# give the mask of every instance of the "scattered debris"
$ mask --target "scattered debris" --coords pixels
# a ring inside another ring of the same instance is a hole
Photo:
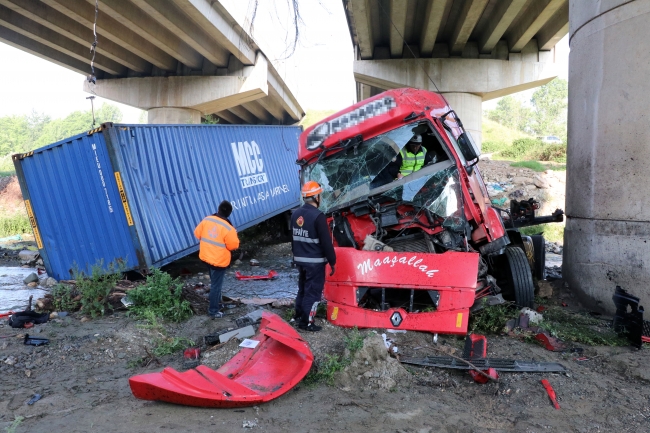
[[[244,339],[240,345],[238,346],[242,347],[254,349],[259,343],[259,341],[255,340],[248,339]]]
[[[227,332],[223,334],[219,335],[219,339],[220,343],[224,343],[228,341],[233,338],[243,339],[255,335],[255,331],[253,326],[249,325],[242,328],[236,329],[232,331]]]
[[[630,341],[635,347],[640,348],[644,342],[650,343],[650,322],[643,319],[644,308],[638,304],[640,299],[630,294],[619,286],[616,286],[613,301],[616,307],[616,312],[613,324],[615,332],[621,334],[625,334]]]
[[[529,325],[530,324],[538,324],[542,322],[543,320],[543,315],[531,309],[526,307],[527,308],[523,308],[520,312],[520,315],[524,315],[527,317]]]
[[[42,397],[42,395],[40,394],[34,394],[30,400],[25,404],[29,405],[33,405],[36,402],[40,400]]]
[[[258,426],[257,424],[258,420],[256,417],[253,421],[249,420],[247,420],[243,421],[243,423],[242,427],[245,428],[253,428]]]
[[[235,319],[236,325],[241,328],[248,325],[252,325],[256,323],[262,319],[262,315],[265,310],[263,309],[257,309],[239,318]]]
[[[550,399],[553,404],[554,408],[559,410],[560,408],[559,403],[558,405],[556,394],[554,390],[550,384],[547,379],[542,379],[541,382],[543,385],[548,394]]]
[[[235,278],[241,281],[252,280],[268,280],[277,279],[278,275],[277,271],[271,270],[270,270],[267,275],[256,275],[246,276],[242,274],[238,271],[235,272]]]
[[[259,266],[259,261],[255,259],[251,259],[249,263],[251,267],[252,266]]]
[[[45,338],[30,337],[30,335],[29,334],[25,334],[24,340],[24,344],[26,345],[39,346],[49,344],[49,339]]]

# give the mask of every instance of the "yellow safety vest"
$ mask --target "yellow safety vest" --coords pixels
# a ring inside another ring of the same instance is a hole
[[[410,152],[405,148],[401,149],[402,160],[402,164],[400,168],[400,173],[404,176],[406,176],[416,171],[417,171],[423,167],[426,154],[426,149],[423,147],[421,147],[421,151],[417,155]]]

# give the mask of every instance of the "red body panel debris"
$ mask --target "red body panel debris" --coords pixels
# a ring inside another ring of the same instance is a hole
[[[221,407],[225,408],[251,406],[269,401],[287,392],[303,379],[313,364],[313,355],[308,345],[292,327],[275,314],[264,311],[258,335],[251,339],[261,342],[254,348],[243,348],[229,361],[216,371],[202,365],[182,373],[168,367],[161,372],[133,376],[128,380],[134,396],[141,399],[163,401],[178,404],[201,407]]]
[[[542,379],[541,382],[546,390],[549,397],[555,408],[559,410],[561,408],[560,407],[557,401],[556,395],[554,390],[550,384],[547,379]]]
[[[264,280],[275,279],[278,275],[277,271],[271,270],[270,270],[268,274],[269,275],[247,276],[246,276],[242,274],[238,271],[235,272],[235,277],[239,280]]]

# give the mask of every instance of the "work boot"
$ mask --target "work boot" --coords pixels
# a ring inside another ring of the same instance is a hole
[[[311,332],[316,332],[321,331],[322,327],[320,326],[318,326],[313,323],[310,323],[306,325],[302,324],[299,324],[298,327],[299,329]]]

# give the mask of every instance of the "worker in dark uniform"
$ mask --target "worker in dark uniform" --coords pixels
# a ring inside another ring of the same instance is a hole
[[[305,203],[302,207],[293,212],[291,219],[292,235],[292,248],[294,259],[299,271],[298,292],[295,303],[295,313],[294,320],[298,322],[299,329],[315,332],[321,330],[320,326],[315,325],[314,317],[323,292],[325,279],[325,267],[328,262],[331,267],[330,276],[334,274],[336,259],[331,236],[325,216],[318,208],[320,204],[320,195],[323,191],[321,186],[315,181],[308,181],[302,188],[301,194]]]

